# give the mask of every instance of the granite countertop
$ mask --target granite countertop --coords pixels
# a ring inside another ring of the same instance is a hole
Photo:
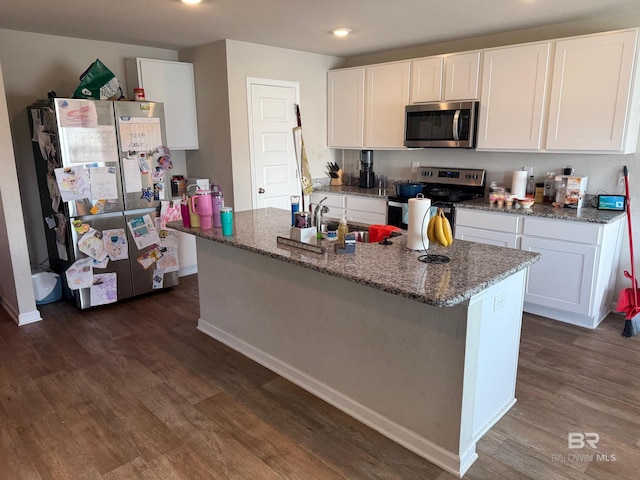
[[[600,210],[590,207],[583,207],[579,209],[565,208],[555,207],[549,204],[541,204],[537,203],[528,209],[520,208],[514,205],[510,207],[494,204],[490,204],[487,199],[477,199],[455,203],[457,208],[464,208],[498,213],[522,215],[529,216],[574,221],[605,224],[614,222],[625,216],[625,212]]]
[[[381,245],[377,243],[356,243],[356,254],[335,254],[332,242],[321,240],[322,245],[326,246],[326,253],[320,254],[276,243],[276,236],[289,237],[291,213],[287,210],[268,208],[234,213],[234,235],[223,237],[220,229],[204,230],[183,227],[181,222],[171,222],[166,225],[170,228],[210,240],[250,251],[402,296],[427,304],[442,307],[455,306],[483,290],[538,261],[540,254],[455,239],[452,245],[446,248],[430,244],[428,254],[445,255],[452,260],[446,264],[429,264],[419,261],[422,252],[407,250],[406,245],[406,234],[392,239],[393,245]]]

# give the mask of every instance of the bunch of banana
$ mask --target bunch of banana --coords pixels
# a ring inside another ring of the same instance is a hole
[[[449,221],[445,216],[442,208],[438,208],[436,214],[430,220],[427,227],[427,234],[429,241],[437,243],[441,246],[446,247],[453,243],[452,229]]]

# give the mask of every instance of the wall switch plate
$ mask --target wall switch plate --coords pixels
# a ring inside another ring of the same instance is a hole
[[[624,182],[624,173],[620,172],[619,174],[617,186],[622,187],[624,187],[625,183]]]
[[[419,166],[419,162],[415,161],[413,162],[412,163],[412,173],[417,173],[417,170]]]

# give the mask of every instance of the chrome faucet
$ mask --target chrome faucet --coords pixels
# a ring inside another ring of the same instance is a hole
[[[325,197],[315,206],[313,218],[316,225],[317,233],[321,233],[322,218],[324,214],[329,212],[329,208],[321,204],[328,199]]]

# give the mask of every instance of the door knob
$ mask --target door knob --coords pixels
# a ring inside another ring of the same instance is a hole
[[[265,193],[265,192],[264,188],[260,187],[258,190],[258,193],[261,194]]]

